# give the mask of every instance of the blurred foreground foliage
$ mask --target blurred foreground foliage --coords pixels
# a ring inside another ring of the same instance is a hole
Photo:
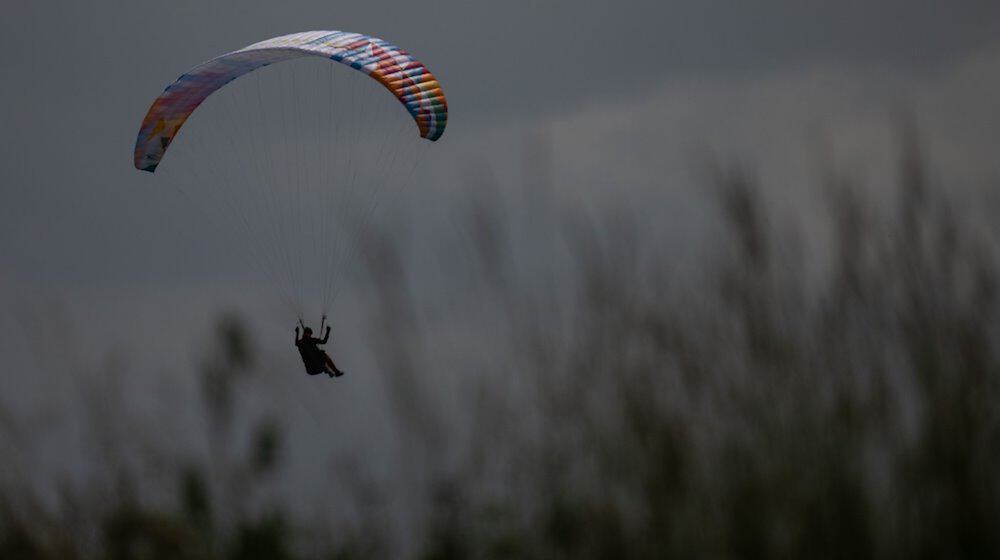
[[[527,280],[512,254],[514,228],[490,201],[473,205],[471,236],[489,281],[478,286],[502,307],[504,358],[481,368],[501,375],[480,377],[470,395],[468,432],[459,443],[434,414],[433,392],[420,393],[420,353],[402,340],[420,325],[391,240],[368,239],[383,331],[391,404],[413,447],[426,450],[427,506],[414,544],[399,552],[378,527],[342,532],[321,522],[294,518],[277,501],[253,500],[256,490],[282,468],[284,439],[281,418],[254,419],[249,436],[235,428],[241,382],[259,363],[249,334],[235,317],[223,317],[201,375],[211,452],[203,464],[186,464],[172,473],[175,498],[152,506],[130,490],[146,473],[134,471],[131,483],[113,479],[108,494],[91,498],[67,495],[56,508],[29,499],[8,476],[0,494],[0,558],[208,559],[213,558],[727,558],[1000,557],[1000,412],[997,231],[982,227],[926,174],[915,148],[905,148],[892,202],[878,205],[856,184],[832,177],[822,189],[828,220],[788,226],[775,218],[751,177],[725,169],[715,175],[714,193],[728,234],[692,287],[675,287],[668,271],[673,256],[644,236],[635,216],[555,218],[575,272],[572,282]],[[333,533],[319,552],[300,544],[308,531]],[[459,450],[459,467],[434,461],[441,449]]]

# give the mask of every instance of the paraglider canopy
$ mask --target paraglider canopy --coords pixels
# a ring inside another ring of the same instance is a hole
[[[258,69],[275,63],[306,56],[324,57],[349,66],[372,77],[394,94],[412,116],[422,137],[432,141],[439,139],[443,133],[447,122],[447,103],[437,79],[422,63],[403,50],[381,39],[360,34],[340,31],[310,31],[272,38],[220,56],[199,65],[182,75],[155,100],[144,118],[136,142],[133,165],[138,169],[153,172],[181,127],[194,110],[211,94],[237,78]]]
[[[156,175],[147,179],[176,190],[208,219],[204,222],[222,234],[235,233],[231,253],[245,255],[257,278],[268,280],[296,317],[304,317],[306,307],[319,303],[323,314],[333,309],[355,257],[364,251],[363,236],[381,201],[392,198],[407,186],[425,148],[443,135],[449,112],[440,84],[424,64],[405,51],[381,39],[344,31],[309,31],[269,39],[211,59],[184,73],[156,98],[142,121],[135,143],[134,167]],[[172,150],[172,165],[158,168],[168,148]],[[186,127],[185,141],[173,143],[182,127]],[[411,134],[414,122],[420,136]],[[177,216],[187,221],[191,213]],[[251,73],[252,79],[236,80]]]

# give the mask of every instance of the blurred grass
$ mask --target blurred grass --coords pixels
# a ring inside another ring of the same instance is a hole
[[[753,178],[735,169],[717,169],[711,187],[727,234],[716,252],[704,256],[702,275],[694,287],[678,288],[669,273],[672,256],[642,231],[657,214],[611,212],[602,216],[532,204],[530,189],[509,204],[529,208],[538,247],[568,246],[574,277],[566,278],[516,259],[518,223],[489,190],[468,207],[469,238],[477,260],[447,288],[498,303],[486,330],[503,357],[482,357],[481,374],[468,392],[467,433],[459,437],[422,376],[427,366],[419,311],[397,240],[379,232],[364,240],[376,305],[372,308],[391,414],[426,488],[426,508],[414,542],[401,550],[378,521],[367,519],[342,530],[320,520],[295,518],[275,499],[249,507],[265,479],[281,472],[287,443],[281,418],[252,418],[249,436],[232,428],[246,390],[242,382],[260,365],[250,335],[235,315],[220,318],[215,345],[200,367],[211,453],[199,463],[181,463],[172,474],[174,500],[144,501],[139,481],[156,480],[122,457],[107,456],[110,489],[65,490],[56,508],[28,492],[14,475],[0,489],[0,558],[425,558],[970,558],[1000,557],[1000,415],[994,405],[1000,392],[997,241],[929,178],[913,137],[904,140],[894,200],[881,207],[865,197],[863,186],[830,179],[819,189],[827,209],[826,223],[786,224],[770,213]],[[26,427],[0,410],[4,446],[23,445]],[[319,549],[302,544],[308,534],[324,534]],[[379,493],[358,476],[358,495]]]

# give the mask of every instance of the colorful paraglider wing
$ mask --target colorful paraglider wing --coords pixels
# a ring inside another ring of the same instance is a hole
[[[221,56],[199,65],[177,79],[152,104],[141,125],[135,146],[134,163],[137,169],[153,172],[184,122],[208,96],[236,78],[270,64],[304,56],[321,56],[347,65],[369,75],[391,91],[407,109],[417,124],[421,137],[434,141],[442,137],[447,121],[447,104],[439,83],[425,66],[406,52],[380,39],[359,34],[339,31],[311,31],[273,38]]]

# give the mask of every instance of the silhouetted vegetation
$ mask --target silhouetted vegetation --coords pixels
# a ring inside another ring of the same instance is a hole
[[[729,169],[716,170],[710,194],[718,203],[726,240],[683,282],[669,265],[673,257],[649,232],[656,212],[581,213],[486,192],[470,206],[467,231],[476,257],[446,288],[489,306],[490,324],[480,330],[495,354],[479,356],[482,363],[435,364],[435,369],[471,369],[463,395],[466,409],[449,413],[425,378],[424,325],[396,238],[376,232],[363,241],[374,298],[372,328],[380,333],[379,361],[391,414],[406,448],[427,502],[414,539],[397,541],[373,518],[334,531],[326,520],[301,519],[261,486],[282,473],[287,444],[283,417],[245,415],[246,381],[266,366],[237,317],[222,317],[200,368],[209,453],[199,460],[174,458],[160,463],[170,475],[162,477],[120,444],[107,444],[105,487],[61,490],[56,501],[40,499],[10,469],[0,489],[0,557],[5,558],[557,558],[920,558],[1000,556],[1000,417],[994,404],[1000,396],[999,240],[925,171],[914,142],[905,142],[892,201],[877,204],[863,186],[832,174],[818,190],[828,214],[798,220],[773,214],[750,175]],[[4,450],[21,444],[26,427],[0,413]],[[359,502],[372,503],[381,492],[362,473],[355,483]],[[551,267],[523,257],[526,231],[531,245]],[[523,224],[507,207],[532,209]],[[170,450],[146,450],[151,456],[169,456]],[[103,408],[95,421],[119,411]]]

